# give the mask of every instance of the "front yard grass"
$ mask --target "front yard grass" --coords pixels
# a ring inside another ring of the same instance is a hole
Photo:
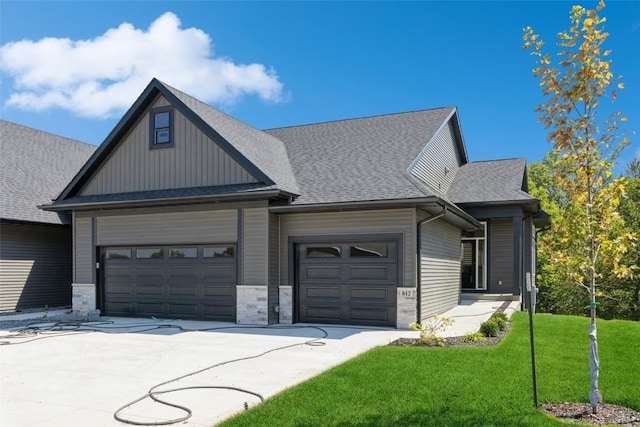
[[[374,349],[313,379],[273,397],[261,405],[223,423],[224,427],[249,426],[338,426],[342,427],[391,426],[549,426],[566,425],[543,414],[533,407],[527,313],[515,313],[512,319],[513,328],[501,343],[493,347],[446,348],[385,346]],[[539,314],[534,317],[539,402],[588,402],[589,384],[587,318]],[[640,409],[640,322],[598,320],[598,331],[601,365],[600,386],[605,402]]]

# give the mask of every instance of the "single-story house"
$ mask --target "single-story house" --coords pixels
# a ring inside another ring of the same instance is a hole
[[[71,216],[65,213],[49,212],[38,209],[38,205],[49,203],[61,192],[95,150],[95,146],[26,127],[0,119],[0,312],[18,311],[29,308],[71,306],[72,257]]]
[[[48,212],[71,212],[73,233],[73,309],[81,314],[98,308],[107,316],[156,316],[260,324],[308,322],[405,327],[412,323],[458,305],[462,292],[500,294],[519,299],[527,273],[535,273],[535,217],[541,213],[539,201],[527,193],[526,160],[521,159],[469,162],[456,108],[450,107],[260,131],[162,82],[154,79],[56,200],[40,207]]]

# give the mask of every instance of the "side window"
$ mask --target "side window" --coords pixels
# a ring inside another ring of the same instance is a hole
[[[169,148],[174,147],[173,130],[173,109],[170,107],[159,107],[151,110],[149,119],[150,125],[150,149]]]

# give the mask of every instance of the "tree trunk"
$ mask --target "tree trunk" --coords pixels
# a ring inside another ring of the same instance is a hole
[[[597,405],[602,402],[602,396],[600,391],[598,388],[599,366],[599,359],[597,341],[597,330],[595,317],[596,315],[596,306],[591,306],[591,323],[589,327],[590,351],[590,370],[591,390],[589,396],[593,414],[597,414]],[[595,294],[592,294],[592,301],[595,301]]]

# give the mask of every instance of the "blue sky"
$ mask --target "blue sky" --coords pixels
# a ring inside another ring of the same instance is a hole
[[[243,2],[181,1],[0,1],[0,44],[3,50],[0,90],[0,115],[3,119],[99,145],[153,76],[158,78],[260,129],[457,105],[470,160],[524,157],[530,162],[540,160],[550,147],[533,108],[543,100],[536,79],[530,74],[535,62],[522,48],[522,29],[529,24],[552,46],[556,33],[569,27],[569,11],[575,2],[591,9],[597,2],[496,1],[489,2]],[[610,1],[602,14],[607,17],[606,30],[611,34],[605,46],[612,51],[613,73],[622,76],[626,86],[613,106],[630,118],[625,127],[640,132],[640,2]],[[621,164],[640,157],[640,133],[623,155]]]

